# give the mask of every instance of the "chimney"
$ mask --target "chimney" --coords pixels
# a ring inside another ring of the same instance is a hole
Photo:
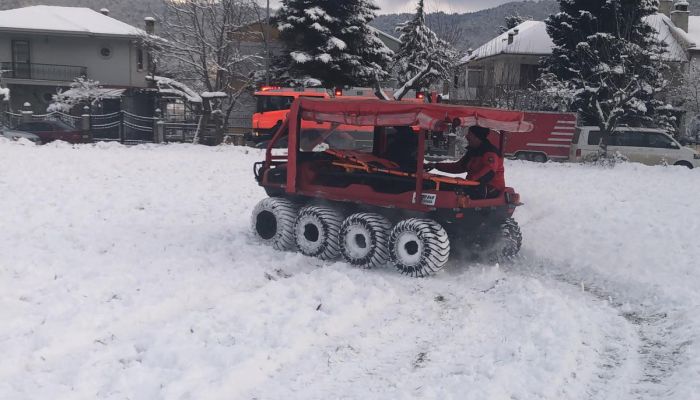
[[[147,17],[144,19],[145,23],[145,29],[148,34],[154,34],[155,32],[155,18],[151,17]]]
[[[671,12],[673,9],[673,0],[659,0],[658,13],[663,14],[670,18],[671,16]]]
[[[109,16],[110,10],[106,8],[102,8],[101,10],[100,8],[100,13],[106,16]]]
[[[671,19],[673,23],[676,27],[681,29],[686,32],[688,32],[689,24],[689,3],[685,0],[676,0],[674,7],[674,10],[671,14]]]

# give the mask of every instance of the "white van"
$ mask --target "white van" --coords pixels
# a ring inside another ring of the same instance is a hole
[[[633,162],[638,162],[649,165],[655,165],[664,164],[682,166],[690,168],[700,167],[700,154],[695,150],[682,146],[673,138],[660,129],[621,127],[616,129],[609,139],[608,151],[612,153],[618,152]],[[581,161],[598,152],[602,135],[599,127],[589,126],[578,127],[574,136],[570,150],[570,161]]]

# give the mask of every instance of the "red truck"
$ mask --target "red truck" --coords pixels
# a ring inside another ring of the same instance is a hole
[[[539,162],[545,162],[549,160],[568,160],[570,147],[576,130],[577,122],[576,114],[572,113],[538,112],[525,112],[525,119],[533,124],[534,128],[532,132],[507,135],[504,156],[513,157],[518,159]]]

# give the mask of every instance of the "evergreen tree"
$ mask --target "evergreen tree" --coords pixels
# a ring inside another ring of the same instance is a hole
[[[516,14],[506,17],[505,19],[506,25],[499,28],[499,33],[504,33],[508,31],[525,22],[525,18],[521,17],[520,15],[516,13]]]
[[[674,120],[669,113],[670,107],[662,99],[667,87],[663,74],[668,68],[663,61],[666,46],[657,40],[655,31],[643,19],[655,13],[658,5],[658,0],[559,0],[561,12],[551,16],[546,20],[547,30],[555,45],[553,53],[544,63],[544,72],[553,75],[553,85],[564,86],[573,92],[572,111],[579,112],[585,123],[599,126],[603,134],[601,149],[606,153],[608,137],[620,123],[635,125],[660,123],[666,127]]]
[[[428,88],[431,84],[442,79],[449,81],[456,57],[456,53],[448,43],[438,37],[426,24],[424,6],[424,0],[419,0],[415,14],[412,20],[400,24],[395,30],[400,33],[401,46],[394,59],[394,68],[396,72],[399,84],[408,89]]]
[[[369,25],[378,9],[371,0],[284,0],[276,19],[280,36],[289,51],[283,62],[291,76],[297,78],[311,77],[321,80],[326,87],[345,86],[369,86],[376,78],[385,79],[388,75],[386,70],[391,60],[392,52],[383,43]]]

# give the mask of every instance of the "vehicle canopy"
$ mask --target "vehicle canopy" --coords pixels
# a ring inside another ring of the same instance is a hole
[[[457,124],[461,126],[470,126],[477,125],[498,131],[517,132],[530,132],[533,128],[532,124],[524,120],[525,114],[519,111],[512,111],[488,108],[439,104],[414,103],[368,99],[349,98],[326,100],[307,98],[298,98],[292,107],[292,112],[306,120],[363,126],[415,126],[425,130],[446,130],[449,124]]]

